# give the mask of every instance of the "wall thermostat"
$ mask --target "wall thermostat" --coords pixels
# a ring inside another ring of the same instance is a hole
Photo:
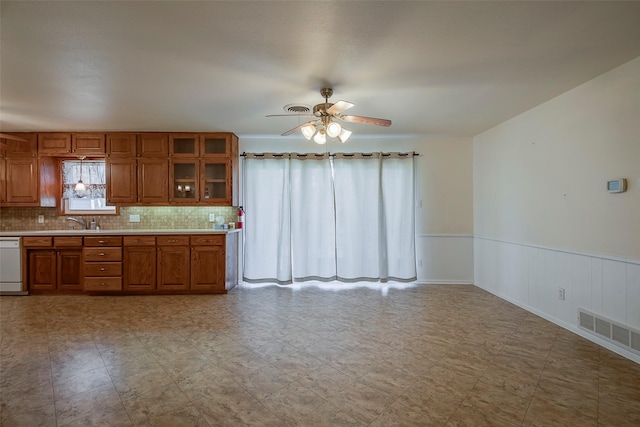
[[[613,180],[607,181],[607,191],[610,193],[620,193],[625,192],[627,188],[627,184],[626,179],[622,178],[621,178]]]

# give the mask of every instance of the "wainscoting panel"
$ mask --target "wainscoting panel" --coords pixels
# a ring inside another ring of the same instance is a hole
[[[416,238],[416,254],[417,278],[419,283],[442,284],[472,284],[474,271],[473,236],[469,235],[448,235],[418,234]]]
[[[632,329],[640,330],[640,261],[624,260],[503,241],[475,236],[474,241],[474,281],[475,285],[547,319],[582,336],[640,363],[640,356],[622,348],[612,341],[595,337],[579,327],[578,308],[583,309]],[[563,289],[564,299],[560,296]]]

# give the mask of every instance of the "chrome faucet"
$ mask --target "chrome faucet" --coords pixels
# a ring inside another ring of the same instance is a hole
[[[87,229],[87,222],[85,218],[82,218],[78,219],[73,217],[69,217],[65,220],[68,221],[72,221],[77,223],[81,225],[82,227],[82,229]]]

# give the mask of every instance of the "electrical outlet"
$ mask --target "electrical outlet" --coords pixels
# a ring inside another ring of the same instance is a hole
[[[45,222],[44,215],[38,215],[37,220],[39,224],[44,224]]]
[[[560,287],[559,289],[558,287],[558,299],[564,301],[565,299],[565,289]]]
[[[129,222],[133,223],[136,222],[140,222],[140,215],[136,214],[133,214],[129,215]]]
[[[215,222],[216,220],[215,214],[211,213],[209,215],[209,222]]]

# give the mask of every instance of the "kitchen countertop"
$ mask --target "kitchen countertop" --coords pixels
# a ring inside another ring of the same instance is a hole
[[[103,235],[164,235],[187,234],[230,234],[240,232],[241,229],[230,229],[226,230],[208,229],[128,229],[112,230],[102,229],[100,230],[28,230],[18,231],[0,231],[0,237],[18,237],[41,236],[65,236],[76,235],[80,236]]]

